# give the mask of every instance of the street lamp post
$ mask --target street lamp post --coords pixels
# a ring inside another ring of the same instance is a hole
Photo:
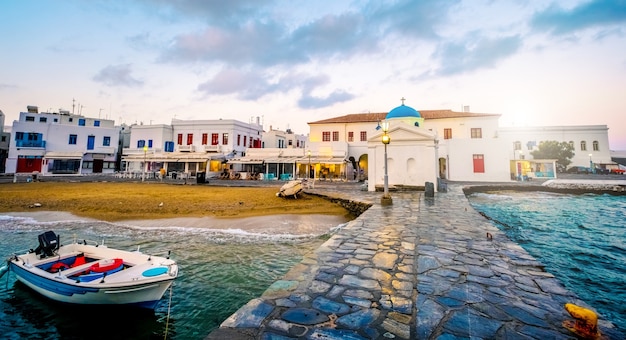
[[[382,126],[383,131],[382,142],[384,145],[384,191],[383,195],[381,199],[381,205],[392,205],[392,199],[389,193],[388,182],[388,171],[387,150],[387,146],[390,142],[390,136],[388,135],[389,123],[383,121]]]
[[[595,173],[595,170],[593,166],[592,158],[592,154],[590,152],[589,156],[590,166],[590,171],[593,173]]]
[[[145,179],[146,167],[146,159],[148,147],[145,144],[143,148],[144,154],[143,170],[142,173],[142,181],[143,183]]]
[[[307,179],[309,180],[311,179],[310,175],[311,171],[311,152],[309,149],[307,152],[308,158],[308,162]]]

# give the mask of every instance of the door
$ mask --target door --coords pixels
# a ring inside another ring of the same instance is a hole
[[[103,160],[101,159],[94,159],[93,162],[93,173],[102,173],[103,167]]]
[[[95,136],[88,136],[87,148],[88,150],[92,150],[94,149],[95,141]]]

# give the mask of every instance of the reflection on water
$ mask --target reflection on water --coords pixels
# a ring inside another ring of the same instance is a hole
[[[301,261],[303,255],[316,249],[324,241],[319,236],[329,230],[329,226],[318,227],[318,234],[297,235],[288,233],[289,229],[283,229],[282,233],[265,234],[242,231],[168,227],[156,228],[132,227],[100,222],[83,222],[77,221],[46,223],[36,222],[30,219],[0,216],[0,255],[5,258],[14,251],[35,248],[37,244],[37,236],[44,231],[52,230],[61,235],[61,243],[68,243],[75,236],[80,239],[104,240],[109,247],[135,251],[138,245],[144,253],[158,253],[171,250],[172,256],[180,265],[180,274],[171,291],[171,306],[169,302],[170,292],[166,293],[154,312],[127,308],[74,306],[54,302],[40,296],[15,280],[11,272],[0,280],[0,334],[7,338],[131,338],[136,339],[163,338],[167,329],[167,339],[203,338],[246,302],[261,295],[270,284],[279,279],[292,267]]]

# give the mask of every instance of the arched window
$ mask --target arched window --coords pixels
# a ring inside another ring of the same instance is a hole
[[[581,151],[586,151],[586,141],[581,141],[580,146]]]
[[[514,150],[521,150],[521,142],[519,141],[515,141],[514,144]]]
[[[593,151],[599,151],[599,145],[598,141],[593,141],[592,148],[593,146]]]
[[[571,144],[572,149],[576,148],[575,147],[574,141],[569,141],[570,146]]]

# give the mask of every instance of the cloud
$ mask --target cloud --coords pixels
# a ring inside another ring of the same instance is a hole
[[[434,75],[438,75],[447,76],[469,72],[480,69],[493,68],[499,61],[507,58],[519,50],[522,45],[522,40],[520,36],[512,36],[495,38],[477,37],[471,37],[475,34],[470,34],[463,39],[464,42],[448,42],[440,44],[432,56],[438,63],[441,66],[435,70]]]
[[[342,90],[336,90],[325,97],[315,97],[310,94],[320,87],[326,85],[330,82],[330,78],[326,75],[311,76],[304,73],[291,73],[273,80],[267,80],[270,78],[263,73],[251,71],[244,71],[236,69],[225,69],[216,74],[213,78],[199,85],[197,90],[205,96],[236,94],[239,99],[246,100],[257,100],[269,94],[282,93],[298,90],[302,93],[301,98],[298,102],[299,107],[307,109],[325,107],[340,102],[351,100],[355,96]]]
[[[131,76],[131,64],[121,64],[119,65],[109,65],[104,68],[96,75],[93,78],[94,81],[102,83],[109,86],[120,86],[137,87],[143,85],[143,81],[138,80]]]
[[[447,24],[446,18],[450,9],[460,3],[460,0],[446,1],[421,1],[406,0],[398,1],[391,6],[385,2],[381,2],[378,8],[373,9],[369,18],[368,23],[384,27],[387,34],[431,40],[439,37],[436,31],[436,27]]]
[[[626,1],[620,0],[596,0],[590,2],[584,3],[569,10],[563,9],[556,5],[549,6],[545,11],[536,13],[531,20],[531,24],[535,31],[549,31],[555,35],[562,35],[593,27],[609,26],[626,22]]]
[[[173,39],[170,45],[159,58],[163,61],[176,62],[194,62],[198,61],[209,62],[219,62],[234,65],[249,65],[254,64],[268,66],[286,62],[290,63],[304,61],[302,54],[284,41],[284,28],[275,23],[251,22],[232,29],[227,29],[215,26],[208,27],[200,32],[194,33],[180,34]]]
[[[230,0],[226,1],[222,0],[143,0],[146,8],[153,12],[159,6],[163,9],[160,14],[168,17],[172,20],[189,20],[190,17],[215,24],[222,25],[238,21],[243,19],[252,17],[265,10],[266,5],[270,5],[275,2],[272,0]]]
[[[355,96],[342,90],[336,90],[325,97],[319,97],[313,96],[309,94],[303,94],[298,103],[299,108],[308,109],[322,108],[334,105],[336,103],[348,101],[354,98]]]
[[[311,20],[290,25],[282,20],[276,19],[259,9],[255,14],[250,10],[240,12],[236,10],[251,7],[251,2],[241,0],[232,6],[210,1],[205,4],[200,1],[179,1],[172,4],[177,10],[187,12],[194,8],[201,12],[214,10],[237,19],[229,21],[210,21],[200,31],[177,34],[163,51],[159,59],[166,62],[219,62],[224,64],[270,66],[285,65],[298,65],[314,61],[335,58],[349,59],[356,55],[372,55],[384,53],[380,47],[388,38],[401,36],[404,40],[419,39],[438,39],[435,29],[439,25],[443,25],[449,9],[458,2],[424,1],[399,1],[391,5],[370,5],[355,11],[346,11],[335,14],[323,14]]]
[[[17,85],[13,84],[6,84],[0,83],[0,90],[8,90],[17,89],[18,87]]]

